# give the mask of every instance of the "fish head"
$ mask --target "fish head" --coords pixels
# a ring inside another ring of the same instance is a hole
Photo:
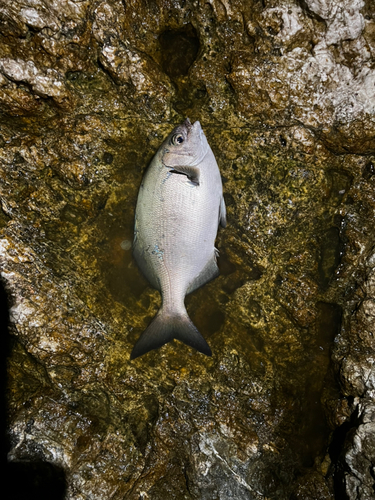
[[[209,149],[208,143],[199,121],[197,121],[192,125],[188,117],[185,121],[174,129],[163,144],[163,156],[162,161],[165,166],[172,168],[185,165],[192,166],[196,166],[203,160]]]

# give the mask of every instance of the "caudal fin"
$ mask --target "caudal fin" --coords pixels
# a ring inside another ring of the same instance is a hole
[[[177,339],[194,348],[206,355],[211,356],[212,354],[211,349],[203,337],[194,325],[187,314],[183,315],[171,315],[166,313],[161,309],[140,337],[134,347],[130,358],[134,359],[152,350],[160,347],[172,340]]]

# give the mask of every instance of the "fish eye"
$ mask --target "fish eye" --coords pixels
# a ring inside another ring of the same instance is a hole
[[[184,142],[184,138],[182,134],[175,134],[172,138],[172,144],[175,145],[180,145]]]

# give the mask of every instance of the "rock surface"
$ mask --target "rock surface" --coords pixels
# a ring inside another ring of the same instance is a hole
[[[305,0],[271,1],[107,0],[0,0],[0,270],[9,297],[12,350],[8,362],[9,462],[43,463],[42,476],[53,466],[66,485],[65,498],[71,500],[164,499],[372,499],[374,494],[375,375],[374,370],[375,261],[374,252],[375,114],[375,15],[371,1]],[[207,358],[176,341],[131,363],[129,356],[134,343],[160,305],[159,295],[142,277],[131,259],[134,207],[143,172],[165,135],[187,116],[201,122],[222,171],[229,226],[218,234],[221,276],[186,299],[192,319],[211,345],[213,358]]]

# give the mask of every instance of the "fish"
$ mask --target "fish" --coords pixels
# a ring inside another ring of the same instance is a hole
[[[212,355],[209,345],[190,319],[184,304],[185,296],[217,277],[219,273],[217,262],[218,250],[214,247],[219,226],[226,227],[226,209],[223,194],[222,181],[218,165],[199,121],[192,124],[188,118],[174,129],[162,144],[148,166],[139,189],[135,214],[133,254],[140,269],[152,286],[161,293],[162,304],[156,315],[135,344],[131,354],[131,360],[141,356],[153,349],[157,349],[174,339],[181,341],[208,356]]]

